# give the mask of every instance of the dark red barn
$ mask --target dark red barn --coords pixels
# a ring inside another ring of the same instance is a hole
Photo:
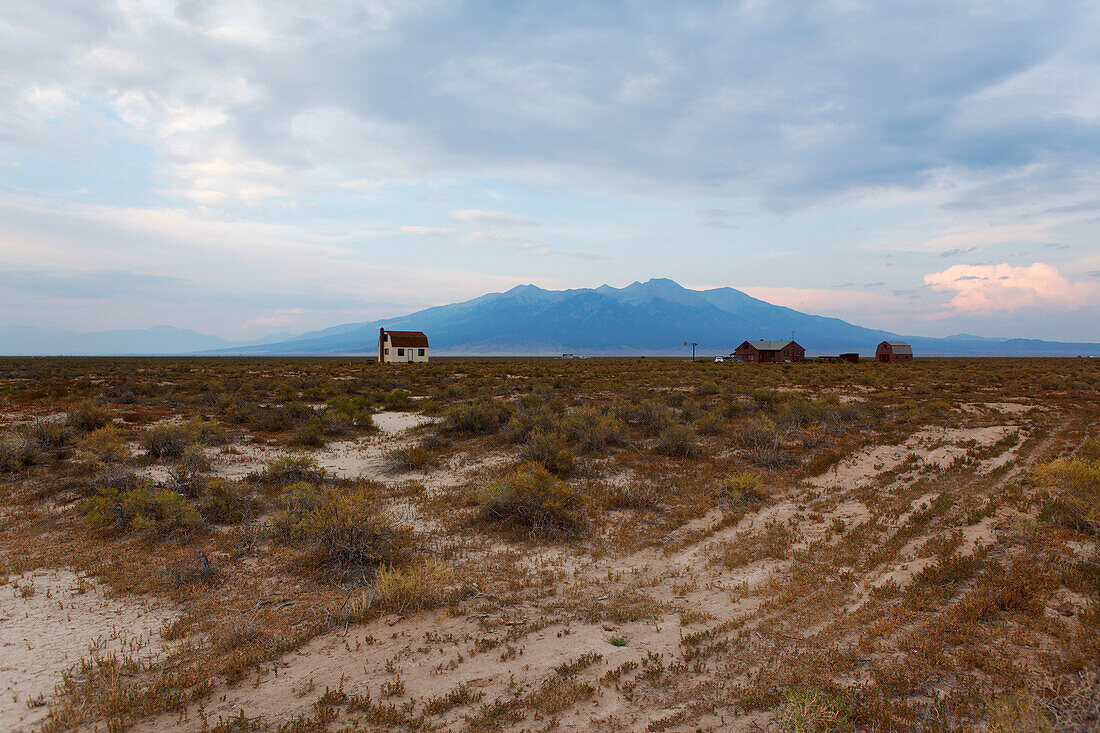
[[[901,341],[883,341],[878,346],[876,350],[876,361],[881,362],[907,362],[912,361],[913,357],[912,348],[908,343]]]

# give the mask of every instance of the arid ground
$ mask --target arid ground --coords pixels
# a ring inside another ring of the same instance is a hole
[[[347,730],[1100,731],[1100,363],[1093,359],[919,360],[910,364],[800,364],[753,366],[650,359],[537,360],[440,360],[422,366],[382,366],[360,359],[0,359],[0,730]]]

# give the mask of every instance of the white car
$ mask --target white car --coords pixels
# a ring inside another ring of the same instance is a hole
[[[716,363],[722,363],[725,361],[725,357],[720,356],[716,356],[714,359],[715,364]]]

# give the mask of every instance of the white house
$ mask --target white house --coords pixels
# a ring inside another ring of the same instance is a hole
[[[390,331],[380,328],[378,351],[378,363],[427,363],[429,359],[429,346],[427,337],[423,332],[415,331]]]

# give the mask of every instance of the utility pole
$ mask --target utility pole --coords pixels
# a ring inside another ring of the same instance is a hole
[[[691,342],[692,352],[692,362],[695,362],[695,351],[697,344],[698,343],[693,341]],[[684,342],[684,343],[685,348],[688,344],[688,342]]]

